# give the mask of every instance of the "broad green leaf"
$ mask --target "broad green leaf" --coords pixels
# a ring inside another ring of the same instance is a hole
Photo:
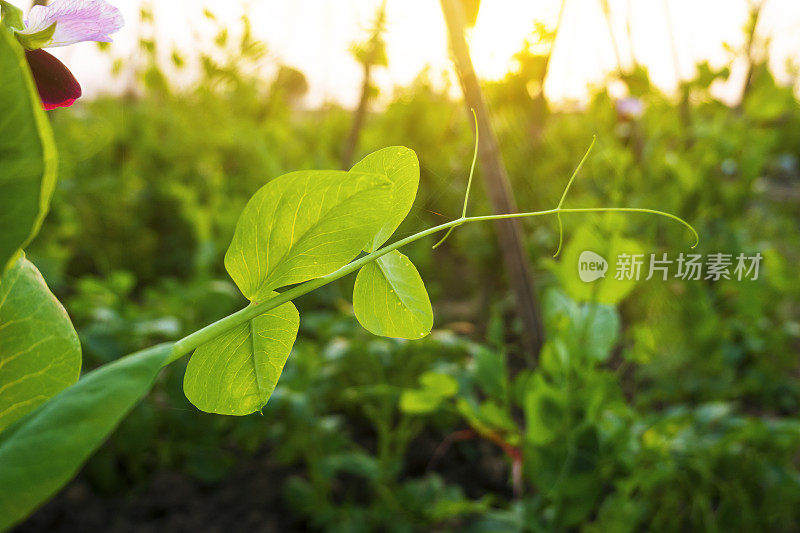
[[[125,357],[89,373],[76,383],[48,401],[8,428],[0,436],[0,530],[6,529],[23,519],[39,505],[48,499],[73,477],[87,458],[99,447],[120,421],[150,389],[159,371],[171,354],[172,344],[163,344],[153,348]]]
[[[0,278],[0,431],[7,426],[51,397],[78,380],[81,364],[81,350],[78,337],[65,310],[50,291],[37,268],[23,257]]]
[[[22,10],[15,6],[4,0],[0,0],[0,14],[2,25],[13,30],[22,30],[25,28],[24,21],[24,16]]]
[[[386,178],[377,174],[336,171],[298,171],[280,176],[263,187],[251,198],[239,219],[233,240],[225,256],[225,267],[242,292],[250,301],[262,301],[276,288],[317,278],[331,273],[349,263],[375,235],[381,227],[389,210],[392,187]]]
[[[290,302],[269,311],[199,347],[189,361],[184,379],[184,391],[187,398],[197,407],[205,412],[242,416],[258,411],[266,404],[276,385],[289,355],[299,329],[299,314],[294,305]]]
[[[51,131],[21,47],[7,30],[3,29],[0,33],[0,71],[2,75],[0,86],[0,178],[0,272],[10,267],[19,249],[23,248],[36,234],[47,211],[56,180],[56,153]]]
[[[410,339],[419,339],[429,334],[433,324],[433,316],[431,304],[423,282],[418,272],[409,259],[398,251],[393,251],[360,268],[354,287],[353,304],[355,315],[364,328],[376,335]]]
[[[394,251],[361,268],[357,277],[353,299],[356,317],[365,328],[376,335],[412,339],[417,339],[429,335],[433,322],[433,316],[430,302],[422,280],[413,264],[400,252]],[[370,154],[354,166],[351,171],[370,172],[385,176],[392,182],[392,196],[391,207],[380,230],[365,249],[368,253],[380,247],[395,231],[407,215],[415,198],[419,182],[419,164],[415,153],[406,147],[389,147]]]
[[[392,182],[392,198],[390,207],[387,212],[380,230],[364,250],[371,252],[383,245],[392,235],[406,217],[412,206],[418,189],[420,173],[418,159],[414,151],[408,148],[400,146],[392,146],[371,153],[352,167],[351,172],[365,172],[374,173],[384,176]]]

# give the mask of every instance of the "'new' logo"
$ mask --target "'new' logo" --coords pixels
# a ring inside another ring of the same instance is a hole
[[[578,269],[580,279],[584,282],[592,282],[600,278],[604,278],[608,268],[608,263],[603,257],[591,251],[583,251],[580,255]]]

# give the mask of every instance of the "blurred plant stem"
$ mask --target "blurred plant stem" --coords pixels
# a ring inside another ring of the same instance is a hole
[[[758,27],[761,13],[766,0],[752,3],[750,6],[750,10],[748,22],[745,28],[746,40],[744,54],[747,64],[747,68],[741,96],[736,109],[741,109],[742,106],[752,88],[755,68],[764,60],[756,57],[756,53],[759,43],[757,40]]]
[[[384,0],[379,9],[372,29],[371,38],[362,46],[356,44],[353,48],[353,53],[362,64],[364,72],[361,94],[358,106],[354,114],[350,132],[347,139],[342,153],[341,168],[346,171],[352,166],[354,156],[365,121],[368,105],[373,93],[373,89],[371,81],[373,66],[386,65],[385,46],[383,39],[386,22],[386,1]]]
[[[617,66],[617,70],[620,75],[624,75],[625,71],[621,55],[619,44],[617,40],[616,32],[614,30],[613,23],[611,15],[611,11],[608,0],[600,0],[600,4],[608,27],[610,40],[613,50]],[[632,53],[632,45],[631,47],[631,55]]]

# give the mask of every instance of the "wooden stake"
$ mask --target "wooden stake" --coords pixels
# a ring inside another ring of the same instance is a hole
[[[485,101],[472,63],[468,46],[464,34],[465,23],[460,0],[440,0],[448,29],[450,44],[456,69],[461,83],[467,107],[475,110],[480,133],[479,156],[482,165],[485,189],[495,213],[512,213],[518,211],[510,186],[506,170],[501,158],[498,142],[491,125],[488,108]],[[515,300],[517,312],[523,324],[523,336],[522,341],[526,359],[531,364],[535,361],[543,343],[543,329],[536,290],[526,253],[519,221],[514,219],[496,221],[495,226],[508,281]]]

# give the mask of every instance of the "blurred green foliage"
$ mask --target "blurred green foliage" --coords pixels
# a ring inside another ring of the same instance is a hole
[[[617,205],[663,209],[693,222],[702,237],[698,253],[762,253],[764,260],[758,281],[646,281],[624,284],[605,279],[589,291],[577,279],[570,253],[587,248],[655,253],[687,251],[690,239],[679,226],[648,217],[609,215],[565,216],[566,246],[561,260],[550,258],[558,239],[554,220],[526,222],[528,248],[541,288],[548,337],[536,368],[526,368],[516,348],[519,328],[501,278],[491,225],[465,225],[434,255],[425,241],[403,250],[419,267],[438,313],[435,333],[414,343],[375,338],[358,327],[347,302],[353,280],[329,287],[296,301],[303,317],[298,341],[264,415],[230,419],[194,411],[181,393],[181,363],[163,372],[155,389],[83,472],[98,493],[120,493],[145,484],[155,469],[175,469],[211,486],[230,475],[238,462],[264,448],[276,463],[294,468],[271,481],[281,487],[285,509],[311,528],[328,530],[601,531],[794,531],[800,521],[798,346],[800,338],[798,201],[800,197],[800,109],[791,89],[777,85],[764,65],[757,65],[741,106],[731,109],[711,97],[709,86],[728,74],[700,64],[697,77],[681,86],[680,103],[656,90],[640,68],[624,79],[643,107],[641,116],[626,115],[602,89],[580,110],[555,112],[540,98],[543,60],[531,49],[519,54],[519,69],[485,88],[518,204],[528,210],[552,208],[593,133],[599,141],[565,207]],[[223,272],[222,257],[247,198],[268,180],[292,169],[336,168],[351,117],[336,105],[305,111],[294,105],[307,86],[301,73],[283,67],[271,81],[254,74],[264,50],[247,35],[237,44],[221,33],[217,44],[225,54],[202,56],[202,76],[191,88],[175,89],[151,59],[139,70],[146,89],[84,103],[81,110],[53,116],[63,167],[51,214],[30,253],[74,318],[89,367],[201,327],[245,304]],[[391,144],[415,149],[423,170],[419,196],[399,235],[458,216],[472,147],[469,116],[423,75],[367,121],[359,150],[364,154]],[[471,213],[487,212],[487,203],[477,191]],[[154,55],[155,43],[143,42],[143,50]]]

